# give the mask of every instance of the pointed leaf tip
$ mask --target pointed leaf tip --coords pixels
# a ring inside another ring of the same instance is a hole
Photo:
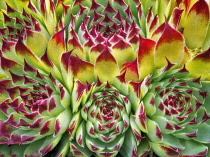
[[[121,73],[124,72],[125,72],[125,75],[126,81],[138,81],[139,79],[139,75],[138,64],[137,59],[132,62],[127,62],[122,65],[122,68]]]
[[[63,52],[66,52],[65,35],[65,28],[67,27],[64,27],[64,28],[52,36],[48,44],[47,50],[47,54],[50,60],[59,68],[60,68],[60,62],[61,56]]]
[[[94,69],[94,65],[91,63],[85,61],[79,58],[80,57],[71,56],[70,59],[69,66],[70,70],[75,78],[79,79],[80,81],[84,83],[89,82],[93,82],[96,78],[95,79]]]
[[[110,52],[107,46],[101,53],[96,60],[95,67],[96,74],[98,77],[102,82],[106,82],[107,81],[112,82],[112,77],[117,76],[115,75],[119,75],[119,68],[115,59],[111,53]]]
[[[201,80],[205,79],[209,75],[210,67],[210,47],[208,50],[203,52],[204,53],[199,54],[188,62],[187,64],[186,62],[186,68],[190,73],[191,71],[191,76],[195,77],[196,78],[201,77]]]
[[[167,60],[166,62],[165,57],[173,63],[177,63],[179,65],[183,59],[184,55],[184,39],[180,32],[179,32],[171,27],[166,21],[164,30],[157,43],[155,50],[156,50],[155,55],[155,66],[156,68],[160,68],[167,65]]]

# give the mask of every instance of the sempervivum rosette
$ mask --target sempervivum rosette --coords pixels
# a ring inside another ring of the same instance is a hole
[[[67,93],[62,85],[59,85],[57,81],[50,75],[42,75],[35,69],[31,67],[26,63],[23,68],[23,72],[27,74],[19,75],[14,74],[10,71],[12,79],[10,80],[4,80],[0,81],[0,91],[1,95],[0,112],[1,117],[0,124],[0,142],[1,156],[10,156],[14,155],[19,156],[43,156],[54,148],[61,140],[62,136],[66,129],[70,120],[71,115],[70,110],[66,107],[70,104],[62,102],[62,97]],[[10,61],[2,57],[1,60],[2,67],[5,71],[5,68],[10,68],[11,65],[14,69],[14,64]],[[56,152],[62,154],[65,149],[66,148],[62,148]]]
[[[68,90],[63,83],[61,73],[49,59],[46,52],[46,48],[50,48],[52,46],[47,46],[47,39],[39,32],[29,30],[25,30],[24,39],[19,38],[17,42],[8,40],[5,38],[2,43],[2,54],[0,57],[1,72],[5,75],[5,79],[1,79],[0,84],[1,89],[0,110],[1,119],[0,140],[1,156],[10,156],[14,155],[21,156],[43,156],[56,147],[56,155],[65,155],[68,151],[68,134],[65,133],[71,118],[71,111],[69,107],[70,103],[70,96]],[[37,50],[36,42],[29,42],[35,40],[40,42],[39,46],[40,50]]]
[[[142,138],[140,130],[137,126],[132,116],[133,114],[132,107],[136,109],[139,101],[139,95],[138,91],[139,83],[134,82],[126,83],[125,79],[125,75],[121,75],[112,80],[115,82],[111,85],[107,82],[108,83],[103,83],[99,81],[93,84],[83,84],[78,80],[76,80],[73,90],[73,94],[74,110],[76,111],[70,123],[68,131],[70,136],[70,150],[74,156],[89,156],[94,155],[104,157],[113,157],[121,154],[123,156],[137,156],[137,149],[139,156],[147,155],[149,151],[149,146],[147,142],[142,142]]]
[[[207,156],[209,144],[209,134],[204,131],[209,129],[209,124],[208,120],[209,118],[208,103],[209,81],[200,81],[208,78],[209,70],[209,49],[197,55],[188,61],[189,54],[184,44],[184,38],[180,33],[170,27],[168,23],[164,23],[164,30],[161,34],[160,38],[156,42],[150,39],[140,38],[140,45],[138,53],[139,69],[140,75],[144,75],[141,85],[141,100],[140,105],[135,114],[136,122],[141,130],[147,138],[153,151],[159,156]],[[147,76],[146,75],[149,68],[156,69]],[[149,57],[153,58],[149,64],[148,61]],[[205,67],[202,71],[198,65]]]
[[[208,152],[209,140],[210,135],[207,131],[210,127],[209,123],[210,115],[208,108],[209,94],[209,81],[200,81],[200,77],[196,79],[189,76],[189,72],[185,68],[179,69],[173,69],[173,64],[169,63],[166,67],[156,70],[153,75],[145,78],[141,85],[142,89],[141,90],[142,101],[136,113],[136,122],[139,122],[138,125],[145,134],[150,142],[151,149],[159,156],[206,156]]]

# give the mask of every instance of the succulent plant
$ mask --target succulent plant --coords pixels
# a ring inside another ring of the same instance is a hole
[[[63,85],[58,83],[56,79],[51,76],[53,75],[46,75],[40,74],[38,70],[31,66],[26,63],[22,67],[14,62],[3,57],[1,57],[1,66],[3,70],[9,70],[10,76],[11,74],[11,79],[7,79],[0,81],[1,87],[0,94],[1,92],[1,103],[0,108],[1,112],[0,129],[1,138],[0,143],[1,155],[6,156],[13,156],[11,155],[21,156],[42,156],[54,148],[63,137],[61,136],[65,133],[71,118],[71,112],[69,108],[69,95],[67,91]],[[21,67],[23,74],[18,75],[13,73],[12,70],[17,70]],[[59,154],[64,153],[62,152],[57,152]]]
[[[189,76],[189,72],[186,68],[178,69],[174,68],[175,65],[169,62],[167,66],[157,70],[151,75],[144,79],[141,85],[141,103],[135,114],[136,122],[142,132],[144,132],[149,141],[152,150],[159,156],[207,156],[209,146],[208,142],[210,134],[208,134],[209,126],[208,120],[210,119],[208,108],[209,98],[209,81],[201,81],[200,78],[195,79]]]
[[[168,1],[138,0],[114,0],[110,1],[90,0],[63,1],[43,0],[20,1],[4,0],[0,2],[0,37],[1,41],[0,64],[0,156],[34,157],[45,156],[102,156],[106,157],[123,156],[127,157],[148,156],[175,156],[179,157],[196,156],[210,156],[209,146],[210,113],[208,105],[210,88],[209,75],[210,34],[209,23],[209,2],[202,0],[172,0]]]

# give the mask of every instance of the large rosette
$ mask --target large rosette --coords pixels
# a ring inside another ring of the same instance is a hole
[[[135,109],[139,101],[138,92],[139,83],[132,82],[128,83],[125,82],[125,75],[120,75],[115,78],[112,86],[108,83],[103,83],[99,81],[96,83],[83,84],[78,80],[76,80],[74,86],[73,91],[72,104],[74,104],[73,109],[75,113],[70,123],[68,131],[70,136],[70,149],[74,157],[75,156],[89,156],[93,155],[102,156],[115,156],[120,154],[124,156],[137,156],[137,149],[139,156],[147,154],[150,148],[147,142],[143,143],[140,130],[137,126],[134,120],[132,108]],[[129,90],[132,94],[128,94]]]
[[[62,137],[66,130],[70,121],[71,115],[70,109],[68,108],[69,104],[69,95],[64,86],[59,83],[52,75],[41,74],[38,70],[32,67],[25,62],[22,71],[19,71],[20,74],[13,73],[12,71],[18,72],[18,64],[1,56],[1,67],[11,75],[11,79],[8,79],[0,81],[0,91],[1,95],[0,106],[0,145],[1,150],[0,155],[7,156],[11,155],[26,156],[43,156],[57,146]],[[67,151],[68,146],[58,149],[57,153],[59,154],[63,151]]]
[[[162,156],[207,156],[210,135],[208,131],[210,127],[209,123],[210,115],[208,108],[209,94],[209,81],[200,81],[200,77],[196,79],[191,77],[185,67],[181,69],[174,69],[174,65],[169,62],[167,66],[157,70],[151,75],[144,79],[141,85],[141,103],[135,115],[139,127],[145,134],[148,139],[152,149],[157,155]]]

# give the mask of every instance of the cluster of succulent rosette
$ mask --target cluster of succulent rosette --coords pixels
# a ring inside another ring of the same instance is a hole
[[[117,156],[128,157],[200,157],[210,157],[210,31],[210,1],[205,0],[73,0],[0,0],[0,157],[39,157],[43,156],[64,157],[113,157]]]

